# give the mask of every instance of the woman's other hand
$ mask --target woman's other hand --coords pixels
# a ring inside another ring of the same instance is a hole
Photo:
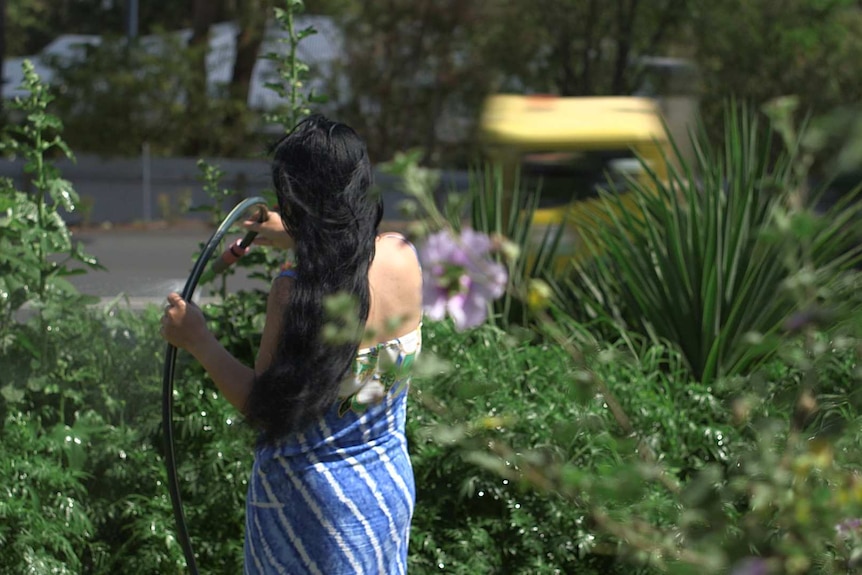
[[[212,336],[206,325],[206,321],[202,311],[196,304],[185,301],[179,294],[172,292],[167,297],[168,302],[161,321],[160,335],[173,345],[194,354],[196,348],[207,344]]]
[[[267,210],[267,219],[263,222],[259,222],[253,219],[246,220],[242,224],[245,229],[249,231],[257,232],[258,234],[253,243],[257,245],[269,246],[281,249],[288,249],[293,246],[293,242],[284,227],[282,219],[278,212]]]

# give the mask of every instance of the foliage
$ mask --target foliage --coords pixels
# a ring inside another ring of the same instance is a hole
[[[689,0],[663,0],[659,2],[587,2],[571,0],[544,0],[527,5],[504,0],[436,1],[392,0],[385,2],[351,2],[338,18],[345,37],[345,53],[332,82],[333,99],[340,104],[339,114],[368,138],[372,157],[389,159],[397,152],[416,147],[424,150],[423,164],[466,165],[476,155],[478,112],[486,95],[495,91],[552,93],[566,96],[628,94],[640,87],[644,67],[638,64],[640,56],[662,54],[690,18]]]
[[[857,397],[829,375],[836,354],[853,365],[858,356],[859,301],[856,292],[859,242],[853,230],[860,207],[851,193],[820,216],[805,186],[816,149],[805,147],[818,139],[799,137],[793,121],[794,99],[782,99],[768,108],[775,132],[760,132],[753,114],[730,107],[724,146],[717,155],[706,137],[695,141],[696,170],[674,156],[667,182],[649,168],[650,184],[630,180],[628,189],[605,195],[594,217],[571,218],[591,257],[581,259],[575,300],[609,328],[602,341],[591,341],[570,311],[537,309],[539,335],[521,336],[532,343],[556,342],[573,367],[560,378],[576,404],[600,403],[607,420],[586,419],[578,412],[566,412],[575,430],[606,439],[607,458],[576,459],[580,446],[558,430],[550,442],[526,448],[510,430],[526,415],[523,402],[513,411],[462,419],[464,401],[449,409],[445,400],[434,403],[437,414],[456,416],[435,429],[435,442],[458,444],[467,460],[520,485],[530,485],[577,508],[595,533],[597,555],[610,543],[614,557],[663,572],[826,573],[857,566],[860,505],[855,450],[838,452],[847,440],[839,430],[858,424]],[[628,373],[632,388],[618,389],[626,354],[660,361],[659,394]],[[456,357],[451,373],[466,377],[462,399],[492,396],[497,379],[470,371],[476,359]],[[487,543],[507,539],[505,533],[488,537],[480,521],[461,540]],[[693,404],[710,422],[695,444],[686,433],[699,418],[686,408]],[[787,370],[774,379],[753,368],[776,355]],[[506,363],[507,346],[485,340],[498,365]],[[480,570],[512,569],[513,560],[475,565]],[[433,204],[426,199],[432,225],[441,224]],[[424,178],[414,165],[413,184],[419,189]],[[658,422],[643,418],[650,412],[663,414]],[[787,150],[771,147],[781,137]],[[546,410],[552,419],[564,409]],[[636,207],[627,209],[626,191]]]
[[[555,543],[544,553],[532,548],[529,557],[543,560],[526,568],[512,557],[499,558],[493,542],[502,541],[504,550],[529,548],[536,540],[520,541],[504,526],[539,515],[539,529],[563,537],[564,549],[587,546],[589,562],[607,555],[653,572],[724,573],[738,567],[741,573],[830,573],[849,568],[854,573],[860,506],[857,450],[852,448],[858,423],[859,306],[850,321],[822,334],[813,323],[801,326],[802,336],[784,336],[780,355],[752,375],[709,385],[693,382],[680,354],[633,336],[615,343],[579,339],[583,354],[545,343],[530,332],[505,333],[489,327],[460,334],[450,332],[437,344],[437,333],[429,333],[427,350],[450,365],[448,370],[433,369],[434,382],[423,388],[424,377],[416,383],[418,397],[433,416],[418,415],[429,426],[418,439],[414,463],[430,450],[448,455],[447,466],[455,466],[454,454],[494,474],[488,477],[456,466],[475,486],[479,507],[468,509],[449,539],[438,535],[422,545],[423,564],[453,562],[452,552],[468,541],[487,550],[481,557],[457,553],[455,562],[491,572],[589,571]],[[510,484],[524,505],[523,517],[511,517],[483,497],[511,498]],[[446,500],[459,485],[450,481],[431,498],[442,509],[463,509],[470,502]],[[544,516],[541,507],[567,504],[574,516],[559,512]],[[545,494],[536,504],[522,494],[536,495],[529,486]],[[439,486],[441,477],[434,476],[418,483]],[[764,571],[740,570],[758,564]],[[490,506],[493,520],[482,522]],[[532,353],[540,356],[536,364],[527,359]],[[601,572],[611,572],[612,565],[604,564]]]
[[[77,198],[69,183],[61,179],[50,161],[52,151],[69,152],[59,135],[60,122],[45,111],[51,98],[30,65],[25,64],[25,87],[31,95],[15,104],[27,121],[24,125],[8,127],[3,139],[4,151],[23,155],[35,189],[30,195],[15,190],[8,184],[0,188],[0,199],[6,212],[0,235],[4,250],[4,321],[0,326],[0,361],[4,367],[0,382],[0,403],[3,482],[8,494],[0,511],[4,519],[0,533],[4,546],[3,573],[79,572],[95,550],[89,547],[100,527],[87,496],[91,447],[110,432],[109,421],[122,422],[136,406],[141,369],[127,354],[132,339],[128,330],[109,316],[105,321],[85,310],[90,299],[80,296],[64,278],[75,271],[70,264],[98,267],[72,240],[57,212],[60,206],[72,212]],[[119,394],[110,384],[114,377],[130,387]],[[25,302],[31,305],[31,310],[22,309]]]
[[[690,20],[694,2],[690,0],[663,0],[651,2],[608,2],[568,0],[538,0],[530,10],[521,12],[518,24],[512,26],[517,30],[529,53],[534,54],[530,67],[522,72],[525,84],[534,90],[568,96],[627,95],[642,87],[646,67],[639,58],[663,55],[679,40],[679,35]]]
[[[542,476],[559,465],[570,466],[593,478],[616,513],[640,514],[665,524],[675,515],[674,502],[664,488],[635,479],[627,461],[632,441],[620,436],[608,408],[600,396],[583,396],[575,382],[586,366],[596,377],[604,378],[634,418],[632,422],[675,474],[690,476],[709,461],[726,461],[742,443],[729,421],[729,415],[713,390],[690,382],[680,358],[666,349],[647,345],[631,350],[621,345],[605,346],[582,365],[559,346],[541,342],[533,332],[508,333],[489,325],[462,333],[446,322],[429,326],[425,338],[425,351],[448,368],[441,374],[436,367],[413,382],[414,404],[408,421],[417,486],[417,509],[411,541],[411,568],[422,573],[439,565],[458,573],[622,573],[646,562],[601,532],[586,502],[550,487]],[[491,453],[506,446],[508,456],[497,458]]]
[[[287,33],[287,38],[278,40],[287,46],[286,56],[276,52],[268,53],[265,57],[276,62],[280,81],[267,83],[266,87],[272,90],[286,101],[281,110],[266,116],[266,121],[282,126],[286,130],[290,130],[303,118],[311,113],[310,105],[326,102],[326,98],[309,91],[307,95],[302,88],[308,77],[310,69],[308,65],[297,58],[297,48],[303,40],[317,33],[313,27],[307,27],[301,30],[295,30],[295,16],[304,10],[304,0],[287,0],[285,9],[275,7],[275,17],[281,28]]]
[[[505,167],[488,165],[482,170],[475,170],[471,185],[463,201],[470,206],[470,222],[474,229],[490,234],[494,237],[505,238],[508,243],[506,262],[509,269],[509,286],[504,296],[493,303],[495,321],[505,328],[510,324],[528,325],[534,320],[531,308],[543,305],[544,297],[534,297],[550,284],[555,282],[560,272],[558,263],[565,232],[563,226],[550,226],[542,227],[535,225],[534,218],[541,196],[541,189],[529,189],[519,178],[509,179],[504,176]],[[461,226],[451,211],[446,218],[452,226]]]
[[[640,213],[612,217],[604,229],[634,221],[625,233],[645,231],[649,260],[616,259],[622,271],[604,281],[608,294],[622,294],[640,283],[624,269],[651,270],[692,246],[718,260],[714,245],[697,235],[757,246],[747,252],[724,250],[784,274],[782,282],[764,283],[764,275],[748,279],[753,292],[770,288],[774,300],[786,292],[790,315],[758,340],[775,354],[734,376],[695,381],[686,349],[678,343],[621,327],[593,332],[549,300],[531,310],[530,327],[485,325],[462,333],[446,322],[426,322],[424,360],[417,364],[408,427],[418,498],[411,539],[410,572],[501,573],[813,573],[860,572],[862,495],[859,475],[860,276],[845,269],[855,256],[831,246],[843,232],[828,230],[854,214],[848,205],[825,221],[812,214],[799,189],[812,158],[799,148],[793,124],[774,115],[777,132],[789,142],[790,156],[772,155],[746,115],[733,118],[722,154],[701,145],[699,178],[677,167],[660,203],[641,193]],[[29,125],[15,129],[14,148],[31,160],[34,196],[0,186],[0,200],[10,209],[31,200],[30,227],[0,227],[1,238],[39,270],[34,289],[17,297],[36,304],[36,314],[17,305],[0,331],[0,482],[8,496],[0,501],[0,539],[4,552],[0,573],[181,573],[183,568],[161,462],[157,370],[163,344],[157,336],[158,309],[139,314],[87,307],[71,290],[53,290],[54,277],[71,269],[41,237],[69,238],[61,222],[48,216],[65,196],[50,199],[51,189],[64,190],[46,157],[59,124],[45,115],[45,89],[30,75]],[[176,397],[181,486],[202,570],[235,572],[240,569],[243,497],[254,438],[219,397],[197,363],[181,357]],[[252,363],[264,320],[263,297],[227,293],[224,303],[204,309],[227,349],[245,363]],[[655,286],[679,290],[695,274],[668,274]],[[727,354],[744,356],[753,342],[740,338],[740,330],[722,336],[735,342]],[[607,250],[627,244],[625,236],[595,230]],[[217,170],[204,169],[205,183],[220,198]],[[414,185],[434,175],[413,165]],[[9,278],[32,273],[9,264]],[[517,261],[528,255],[523,244],[509,256]],[[438,214],[433,225],[457,229]],[[673,241],[654,240],[664,228]],[[24,244],[25,231],[38,241]]]
[[[121,35],[126,31],[126,2],[95,0],[80,0],[59,3],[48,0],[7,0],[7,47],[9,56],[29,56],[35,54],[60,34],[98,34]],[[190,3],[165,2],[138,2],[139,29],[143,33],[188,24],[190,17]],[[224,8],[219,6],[221,14],[225,14]],[[214,0],[213,3],[225,4]]]
[[[310,27],[297,31],[295,27],[295,15],[305,9],[302,0],[286,0],[285,8],[275,8],[276,19],[288,37],[281,42],[288,44],[288,54],[284,56],[272,52],[267,57],[276,61],[279,71],[279,81],[267,83],[267,87],[288,100],[282,109],[266,117],[266,121],[280,124],[281,130],[288,131],[311,112],[311,105],[325,101],[323,96],[307,92],[302,88],[310,68],[297,58],[297,48],[300,42],[317,32]],[[212,202],[209,206],[203,206],[196,211],[206,211],[211,214],[214,225],[218,225],[226,214],[225,201],[239,196],[238,192],[221,187],[223,172],[219,167],[200,160],[198,164],[204,191]],[[283,264],[292,257],[275,250],[257,248],[242,258],[236,265],[251,270],[249,277],[263,280],[268,283]],[[225,274],[219,278],[206,274],[201,279],[200,285],[204,287],[213,282],[220,285],[214,290],[225,303],[221,308],[226,314],[229,308]],[[255,290],[250,294],[261,306],[265,306],[264,292]],[[272,205],[276,204],[275,194],[271,189],[261,193]],[[266,307],[260,307],[257,311],[262,312]],[[228,270],[227,275],[231,274],[234,270]]]
[[[666,182],[653,173],[647,183],[632,181],[628,188],[637,208],[627,209],[628,193],[607,194],[594,219],[576,222],[584,244],[582,249],[590,254],[569,285],[567,309],[573,314],[599,322],[613,331],[632,331],[667,342],[681,351],[695,377],[706,382],[742,372],[769,353],[769,347],[749,345],[752,334],[772,335],[798,308],[816,313],[825,297],[834,297],[835,277],[859,259],[859,238],[854,228],[862,206],[851,193],[823,214],[815,213],[816,195],[805,192],[808,156],[797,141],[785,149],[776,149],[774,133],[763,129],[754,113],[729,107],[723,147],[714,146],[703,133],[694,143],[696,159],[692,166],[680,157],[669,158],[670,176]]]
[[[52,62],[61,91],[58,100],[58,114],[64,119],[70,144],[74,147],[105,155],[139,155],[143,143],[149,143],[153,153],[162,155],[198,153],[218,155],[241,146],[249,134],[245,131],[251,120],[244,103],[229,99],[225,89],[211,97],[196,99],[197,105],[190,109],[184,105],[188,92],[196,87],[192,53],[202,48],[185,46],[177,36],[165,34],[157,42],[148,44],[115,37],[106,37],[98,44],[84,44],[80,46],[81,56],[65,60],[55,58]],[[222,120],[228,116],[237,117],[248,123],[229,127]]]
[[[199,178],[204,192],[210,200],[209,204],[192,208],[193,212],[209,212],[211,225],[217,228],[227,215],[226,203],[239,195],[231,189],[220,187],[225,172],[217,165],[211,164],[201,158],[197,164],[200,174]],[[198,282],[202,287],[212,283],[217,284],[211,289],[212,293],[217,294],[224,300],[227,296],[227,277],[236,271],[229,267],[224,273],[217,277],[210,271],[204,273]],[[224,249],[224,241],[222,241],[219,249]],[[206,245],[202,243],[200,247],[201,252]],[[200,255],[196,253],[195,260]]]
[[[311,112],[310,106],[325,101],[325,96],[313,94],[302,89],[310,68],[297,58],[297,45],[317,32],[310,27],[297,31],[295,27],[295,15],[301,12],[304,7],[302,0],[286,0],[285,8],[275,8],[276,18],[288,38],[282,41],[290,47],[287,56],[272,53],[267,56],[278,63],[280,81],[267,83],[267,87],[288,101],[279,111],[267,116],[266,121],[278,124],[285,132],[292,129],[295,125]],[[211,205],[202,207],[198,210],[211,212],[213,223],[217,225],[225,217],[224,204],[226,199],[238,197],[238,192],[220,187],[223,172],[219,167],[200,160],[198,164],[205,193],[212,201]],[[235,265],[251,271],[248,277],[260,279],[269,283],[279,268],[292,258],[292,254],[284,254],[275,249],[255,248]],[[228,301],[225,277],[216,278],[206,274],[201,279],[201,287],[213,282],[220,282],[220,287],[214,291],[219,294],[224,302]],[[261,305],[265,305],[264,292],[255,289],[250,295]],[[260,193],[274,206],[276,202],[275,193],[270,189]],[[227,310],[229,306],[225,304],[222,309]]]
[[[423,148],[424,162],[451,164],[455,162],[463,163],[469,159],[468,140],[473,133],[481,101],[502,75],[498,60],[520,62],[520,42],[508,42],[516,27],[504,27],[514,20],[501,20],[502,15],[522,11],[505,7],[505,2],[481,0],[454,0],[438,1],[390,0],[386,2],[350,2],[337,17],[344,38],[343,53],[332,75],[332,85],[328,90],[337,106],[337,115],[360,132],[368,143],[370,156],[382,161],[407,148]]]
[[[7,0],[7,33],[8,56],[26,56],[34,54],[60,34],[103,34],[119,36],[125,33],[127,21],[126,3],[117,1],[106,2],[102,0],[79,0],[58,4],[49,0]],[[210,0],[205,3],[160,1],[138,2],[138,12],[139,34],[149,34],[163,30],[194,26],[200,12],[206,12],[208,21],[221,22],[242,16],[243,10],[256,10],[267,13],[270,9],[271,1],[239,3],[228,0]],[[311,4],[315,10],[332,10],[329,0],[317,0]]]
[[[0,532],[5,551],[2,573],[50,572],[38,565],[64,565],[68,573],[112,573],[118,571],[180,573],[185,569],[182,553],[175,539],[172,509],[165,484],[159,404],[160,382],[158,370],[164,347],[157,330],[159,314],[156,309],[144,313],[82,308],[74,311],[57,304],[50,304],[50,338],[44,347],[49,353],[29,352],[21,346],[9,347],[0,358],[10,374],[11,387],[5,389],[2,466],[0,473],[11,496],[0,511],[4,518]],[[234,571],[241,570],[244,484],[250,463],[250,438],[230,410],[198,372],[181,363],[176,391],[179,472],[201,567],[218,572],[224,566]],[[34,317],[15,329],[32,332],[38,323]]]
[[[733,0],[722,4],[700,0],[620,1],[541,0],[531,5],[503,0],[416,1],[313,0],[306,3],[312,13],[332,14],[343,35],[343,53],[328,91],[338,106],[337,115],[367,136],[373,158],[388,159],[398,151],[418,146],[426,151],[423,163],[467,165],[477,152],[476,123],[483,98],[490,92],[538,92],[572,95],[629,94],[643,89],[648,71],[643,57],[679,56],[696,61],[701,88],[689,87],[702,101],[706,126],[712,137],[721,138],[722,104],[730,96],[749,98],[758,104],[789,93],[800,95],[803,109],[818,113],[857,102],[859,93],[860,19],[857,3],[852,0]],[[82,96],[100,75],[118,87],[99,96],[105,110],[117,110],[111,121],[125,130],[102,140],[94,135],[109,127],[95,113],[77,116],[86,126],[82,131],[71,107],[61,115],[75,130],[69,137],[78,152],[112,152],[105,142],[133,142],[140,130],[122,114],[132,96],[127,69],[139,69],[149,104],[158,110],[163,140],[152,145],[181,153],[249,153],[248,133],[259,121],[240,95],[250,67],[235,60],[231,85],[213,95],[199,88],[202,51],[211,24],[235,19],[242,26],[241,42],[260,37],[261,23],[275,1],[237,2],[215,1],[184,3],[157,1],[140,3],[141,33],[192,28],[195,40],[166,55],[168,62],[142,57],[131,60],[99,54],[100,66],[87,65],[78,75],[65,69],[61,83]],[[32,54],[61,33],[122,35],[123,3],[82,0],[57,5],[44,1],[8,0],[8,48],[11,55]],[[187,83],[189,98],[177,102],[191,117],[176,123],[153,92],[157,84]],[[124,153],[137,153],[141,141],[136,139]],[[120,40],[107,40],[106,52],[123,44]],[[661,90],[658,97],[679,95]]]
[[[858,65],[862,51],[860,31],[862,20],[857,3],[850,0],[821,1],[817,0],[733,0],[725,3],[698,2],[690,20],[695,59],[701,71],[702,84],[700,93],[705,122],[712,137],[720,137],[722,128],[722,107],[728,97],[746,98],[756,104],[763,104],[776,97],[794,93],[800,98],[802,111],[820,115],[838,106],[856,103],[862,90]]]
[[[82,481],[82,469],[67,469],[63,455],[65,449],[63,433],[43,433],[39,421],[29,421],[24,412],[13,412],[4,419],[1,433],[3,440],[0,444],[0,478],[4,486],[4,496],[0,501],[0,538],[4,551],[0,573],[79,573],[81,562],[78,554],[94,531],[91,521],[86,511],[86,494]]]
[[[468,459],[510,481],[531,485],[578,508],[598,536],[597,554],[605,537],[617,545],[613,555],[667,573],[825,573],[858,568],[859,514],[862,503],[856,473],[858,454],[844,447],[854,440],[841,432],[859,425],[858,398],[844,377],[835,378],[835,357],[851,370],[858,359],[860,307],[857,291],[859,276],[849,267],[858,260],[858,238],[850,231],[860,209],[851,194],[819,220],[805,186],[814,151],[803,149],[792,121],[793,100],[781,100],[769,108],[777,134],[785,140],[790,154],[772,153],[773,134],[761,135],[751,114],[730,112],[724,154],[713,156],[707,139],[696,142],[698,172],[678,162],[666,183],[653,174],[651,185],[629,182],[637,209],[626,211],[621,194],[607,196],[598,218],[576,222],[592,257],[579,270],[586,286],[576,293],[596,316],[612,327],[599,342],[591,342],[572,315],[553,308],[538,311],[540,342],[554,341],[576,367],[562,377],[577,404],[599,403],[609,416],[605,425],[570,414],[574,429],[607,439],[608,458],[569,459],[579,448],[558,431],[551,442],[527,449],[505,431],[524,416],[524,407],[438,428],[437,441],[457,441]],[[659,359],[659,397],[636,377],[623,376],[634,385],[618,389],[625,354],[633,354],[641,362]],[[710,424],[699,434],[704,442],[687,454],[691,424],[702,419],[685,408],[693,403]],[[763,373],[752,360],[777,357],[784,372]],[[663,414],[657,422],[642,417],[649,412]],[[483,376],[469,373],[470,381],[482,383]],[[504,346],[485,344],[499,355]],[[457,359],[454,374],[466,371]]]
[[[26,119],[24,124],[9,126],[0,141],[0,150],[7,156],[20,156],[25,160],[24,169],[31,177],[32,193],[15,190],[10,180],[0,180],[0,268],[0,333],[7,327],[13,316],[28,300],[38,307],[52,298],[68,297],[70,305],[77,296],[65,277],[83,270],[70,268],[69,263],[77,263],[92,268],[98,267],[95,261],[84,254],[72,240],[57,210],[74,211],[77,196],[70,183],[62,179],[49,160],[55,152],[71,157],[71,152],[59,135],[63,124],[46,110],[52,98],[29,62],[24,62],[24,87],[29,93],[28,97],[14,101],[11,108]]]
[[[859,99],[860,16],[853,0],[764,0],[717,3],[698,0],[616,1],[545,0],[529,5],[504,0],[416,1],[315,0],[307,3],[311,12],[332,15],[341,30],[343,51],[328,88],[339,117],[367,135],[372,157],[382,160],[413,146],[425,149],[424,163],[467,166],[477,152],[476,124],[483,98],[491,92],[534,92],[573,95],[629,94],[649,88],[644,81],[652,72],[644,57],[678,56],[695,60],[702,85],[685,88],[702,100],[706,127],[713,138],[721,138],[722,104],[729,96],[746,97],[759,104],[790,92],[800,95],[803,109],[819,113]],[[195,39],[166,55],[166,59],[109,55],[125,41],[108,39],[98,67],[90,62],[79,72],[63,67],[60,84],[83,96],[101,75],[117,88],[98,94],[105,110],[117,111],[110,122],[126,130],[113,139],[96,137],[110,126],[93,113],[79,115],[69,106],[60,116],[75,129],[69,139],[78,151],[112,152],[105,142],[130,142],[130,154],[139,151],[138,127],[121,113],[136,99],[130,85],[145,89],[147,105],[157,109],[153,145],[179,154],[248,153],[255,148],[248,135],[261,121],[256,112],[247,109],[243,96],[253,57],[234,60],[230,86],[209,95],[202,87],[200,75],[209,27],[215,22],[237,20],[242,30],[240,40],[249,52],[262,37],[263,21],[275,2],[260,0],[253,2],[146,2],[139,7],[142,34],[191,27]],[[84,0],[54,8],[50,3],[10,0],[8,33],[10,54],[33,53],[62,32],[120,35],[123,29],[121,4]],[[188,114],[185,123],[166,111],[156,92],[172,83],[187,86],[176,105]],[[129,80],[128,69],[138,69],[139,80]],[[660,88],[658,97],[680,95]]]

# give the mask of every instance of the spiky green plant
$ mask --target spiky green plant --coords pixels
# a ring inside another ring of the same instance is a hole
[[[727,110],[724,144],[716,147],[699,131],[692,139],[695,160],[686,162],[675,145],[669,161],[669,176],[665,181],[650,170],[649,182],[629,181],[636,208],[626,211],[622,194],[607,194],[597,216],[582,223],[579,232],[589,253],[561,292],[571,312],[619,330],[631,330],[671,344],[683,354],[693,374],[703,382],[741,372],[769,354],[770,349],[753,343],[776,331],[796,310],[815,311],[834,280],[859,260],[858,234],[853,227],[862,207],[850,194],[822,214],[815,210],[817,194],[807,194],[805,171],[797,168],[808,163],[807,152],[796,141],[782,147],[771,124],[749,109],[729,104]]]
[[[474,170],[468,195],[470,206],[470,223],[473,229],[495,236],[504,237],[521,251],[517,256],[508,258],[509,288],[503,297],[493,303],[495,313],[491,315],[504,327],[512,322],[522,325],[529,323],[531,315],[524,300],[529,290],[529,282],[533,279],[554,281],[557,276],[557,258],[564,229],[560,226],[539,226],[534,223],[534,216],[539,204],[541,189],[532,189],[525,185],[517,175],[512,182],[508,182],[500,165],[486,165],[482,170]]]

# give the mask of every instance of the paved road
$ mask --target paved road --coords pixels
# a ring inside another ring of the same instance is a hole
[[[180,229],[169,229],[75,232],[72,237],[82,244],[85,251],[98,259],[107,271],[90,271],[86,274],[70,277],[71,282],[83,293],[109,299],[122,295],[127,296],[135,308],[147,302],[161,300],[171,291],[181,291],[193,266],[195,254],[199,251],[201,243],[207,241],[212,232],[201,226],[191,226]],[[239,267],[237,273],[228,277],[228,288],[233,291],[267,286],[262,280],[249,279]],[[197,295],[206,296],[205,291],[201,290]]]
[[[191,271],[201,244],[208,240],[213,231],[202,224],[191,223],[178,228],[143,230],[79,231],[73,233],[73,238],[81,243],[85,252],[97,258],[107,271],[89,271],[85,274],[70,277],[70,281],[83,293],[100,297],[107,302],[121,295],[127,298],[132,308],[139,309],[151,303],[161,304],[169,291],[181,291]],[[268,283],[260,279],[248,278],[248,269],[236,268],[236,272],[227,278],[228,291],[236,291],[242,289],[268,289]],[[400,229],[405,225],[397,220],[381,225],[381,229]],[[199,301],[208,297],[206,289],[201,287],[196,294]],[[225,236],[229,241],[239,237],[241,233]]]

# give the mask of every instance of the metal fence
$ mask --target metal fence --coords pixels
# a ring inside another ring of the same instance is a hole
[[[179,217],[205,219],[206,215],[202,213],[186,212],[185,207],[207,205],[212,203],[203,191],[200,172],[196,158],[152,158],[145,151],[139,158],[121,159],[107,159],[94,156],[79,156],[75,162],[65,159],[54,162],[64,179],[69,180],[81,199],[79,210],[73,213],[60,212],[68,224],[111,222],[116,223],[129,223]],[[235,191],[236,195],[225,202],[225,208],[231,207],[242,198],[257,195],[272,187],[268,160],[206,159],[210,163],[216,165],[225,173],[221,183],[223,187]],[[401,220],[398,204],[404,199],[398,179],[376,170],[375,181],[383,196],[386,220]],[[33,189],[22,160],[0,162],[0,177],[10,178],[18,190],[27,191]],[[442,188],[466,190],[468,178],[466,172],[444,172]]]

